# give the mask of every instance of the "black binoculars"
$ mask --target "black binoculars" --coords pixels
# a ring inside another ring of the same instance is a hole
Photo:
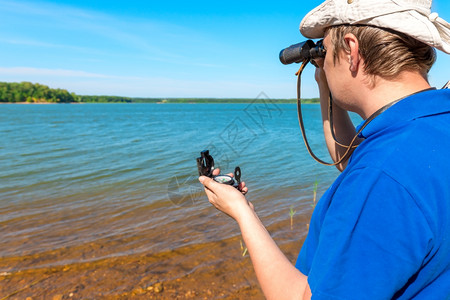
[[[315,43],[311,40],[309,40],[296,44],[290,46],[284,49],[280,52],[279,56],[281,63],[286,64],[285,65],[293,63],[300,63],[308,60],[309,61],[316,58],[325,58],[326,51],[323,46],[323,39]]]

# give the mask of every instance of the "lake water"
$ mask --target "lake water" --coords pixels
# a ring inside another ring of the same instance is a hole
[[[242,171],[242,178],[250,189],[248,196],[267,227],[289,217],[288,212],[291,207],[303,223],[307,223],[311,210],[314,182],[319,180],[318,195],[322,194],[338,174],[336,168],[318,165],[306,152],[298,125],[295,105],[274,103],[268,99],[265,103],[232,104],[104,104],[66,105],[0,105],[0,253],[0,273],[57,266],[136,254],[170,251],[189,245],[215,242],[239,235],[239,230],[232,220],[218,213],[208,202],[197,180],[196,158],[201,150],[209,149],[218,166],[230,173],[238,164]],[[322,134],[319,105],[304,105],[304,116],[310,143],[320,156],[329,161]]]

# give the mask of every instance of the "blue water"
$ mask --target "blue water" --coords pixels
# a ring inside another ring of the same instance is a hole
[[[236,227],[225,228],[227,220],[207,230],[201,225],[211,221],[217,214],[207,201],[197,181],[196,158],[202,149],[209,149],[216,161],[216,165],[230,173],[238,164],[242,171],[242,178],[250,188],[248,197],[254,204],[259,214],[269,216],[293,207],[309,207],[315,181],[319,181],[319,196],[339,174],[336,169],[319,165],[306,152],[298,125],[295,105],[269,102],[263,104],[113,104],[55,105],[0,105],[0,235],[0,256],[16,256],[72,246],[107,238],[151,236],[162,230],[173,231],[173,227],[183,227],[182,234],[190,237],[191,242],[219,239],[229,234],[236,234]],[[329,160],[322,135],[319,105],[304,105],[304,116],[310,143],[320,157]],[[181,246],[186,240],[159,237],[138,243],[136,241],[116,250],[118,254],[138,248],[147,251]]]

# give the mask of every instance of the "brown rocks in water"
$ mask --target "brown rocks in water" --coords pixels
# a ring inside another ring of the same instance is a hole
[[[149,291],[152,291],[156,293],[161,293],[164,289],[163,283],[158,282],[151,286],[147,287],[148,292]]]
[[[163,283],[156,283],[154,286],[154,291],[157,293],[161,293],[164,289]]]
[[[133,288],[132,295],[142,295],[146,293],[146,290],[140,287],[138,287],[134,289]]]

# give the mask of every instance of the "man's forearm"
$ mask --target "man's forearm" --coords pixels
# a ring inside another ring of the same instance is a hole
[[[307,281],[307,277],[297,270],[281,251],[254,212],[250,209],[245,216],[241,217],[238,221],[244,241],[246,245],[252,261],[258,280],[267,299],[310,299],[310,290]]]
[[[329,91],[327,87],[320,87],[320,95],[321,111],[323,123],[323,128],[325,139],[330,155],[334,162],[338,161],[343,156],[347,150],[347,148],[341,146],[335,142],[331,131],[329,115],[329,103],[330,99],[329,95]],[[356,133],[355,128],[348,114],[348,112],[336,105],[333,105],[333,129],[337,140],[344,145],[349,145]],[[347,161],[344,161],[336,167],[341,171],[346,168]]]

